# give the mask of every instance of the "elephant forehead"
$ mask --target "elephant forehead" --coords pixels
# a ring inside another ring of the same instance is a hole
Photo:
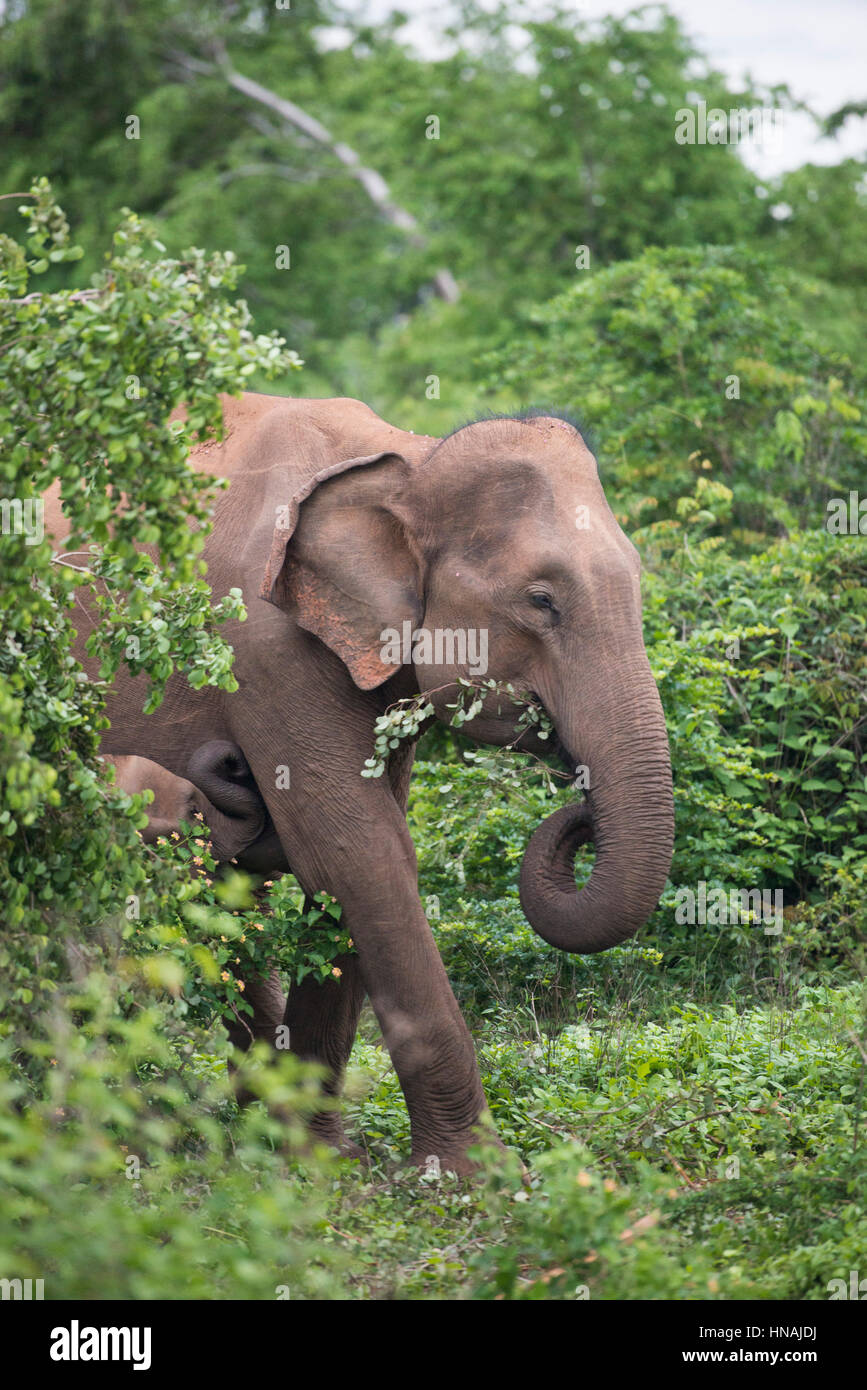
[[[562,441],[585,452],[589,452],[579,429],[575,423],[556,414],[547,415],[542,413],[523,416],[498,416],[469,423],[458,428],[440,441],[440,446],[451,444],[461,447],[477,447],[482,444],[492,448],[514,445],[535,448],[544,440]]]
[[[581,504],[601,523],[610,516],[606,499],[591,455],[589,467],[571,457],[533,457],[528,454],[520,459],[497,459],[490,467],[467,472],[463,485],[459,487],[459,506],[454,509],[463,515],[467,524],[478,523],[484,518],[491,526],[492,532],[505,531],[513,533],[541,526],[549,536],[573,528],[576,509]]]
[[[438,547],[463,550],[481,555],[500,553],[546,521],[550,526],[557,512],[554,490],[549,479],[529,462],[516,460],[500,461],[494,460],[485,468],[467,469],[436,481],[428,511],[429,523],[435,531]]]
[[[536,484],[536,492],[544,479],[554,486],[565,483],[575,485],[599,483],[596,461],[574,424],[554,416],[534,416],[528,419],[498,418],[469,424],[443,439],[428,457],[423,467],[423,474],[432,485],[459,492],[465,483],[501,488],[508,485]]]

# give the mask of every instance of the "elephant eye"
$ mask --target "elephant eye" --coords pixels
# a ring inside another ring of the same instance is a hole
[[[558,615],[559,611],[548,593],[544,592],[534,592],[529,595],[530,601],[536,608]]]

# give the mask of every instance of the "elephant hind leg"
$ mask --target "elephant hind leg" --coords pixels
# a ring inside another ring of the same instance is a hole
[[[288,1027],[288,1039],[293,1053],[303,1060],[326,1066],[329,1072],[323,1083],[323,1094],[330,1098],[338,1097],[345,1069],[352,1047],[365,995],[356,957],[346,957],[341,960],[342,978],[319,983],[311,978],[291,987],[288,999],[284,997],[278,972],[274,968],[266,979],[247,983],[246,996],[254,1011],[253,1016],[239,1014],[234,1020],[224,1020],[232,1045],[241,1051],[247,1051],[255,1041],[266,1041],[276,1049],[279,1027]],[[341,1156],[367,1160],[367,1151],[347,1139],[339,1110],[319,1111],[308,1124],[313,1139],[338,1150]],[[246,1105],[256,1096],[237,1080],[237,1064],[230,1059],[229,1068],[238,1105]]]
[[[234,1019],[224,1021],[232,1044],[244,1052],[256,1041],[266,1041],[276,1047],[278,1035],[277,1030],[283,1023],[286,1003],[286,999],[278,971],[273,967],[267,977],[246,982],[245,998],[253,1010],[253,1014],[238,1013]]]
[[[246,982],[245,997],[253,1009],[253,1015],[239,1012],[232,1018],[223,1020],[233,1047],[245,1053],[257,1040],[266,1042],[273,1048],[277,1048],[278,1030],[283,1024],[286,1001],[278,970],[273,967],[267,977]],[[228,1065],[238,1105],[245,1106],[256,1096],[237,1080],[237,1066],[230,1058]]]
[[[358,957],[351,955],[340,958],[340,979],[328,979],[321,983],[310,977],[291,987],[286,1005],[285,1021],[288,1026],[291,1049],[300,1059],[324,1065],[329,1070],[323,1084],[323,1094],[330,1099],[339,1096],[347,1063],[352,1049],[365,996]],[[367,1160],[367,1151],[347,1139],[340,1110],[321,1111],[311,1120],[310,1129],[315,1138],[339,1151],[342,1156]]]

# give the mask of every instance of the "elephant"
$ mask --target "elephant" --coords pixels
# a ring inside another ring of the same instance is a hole
[[[103,751],[112,756],[145,754],[173,774],[195,781],[190,762],[209,743],[226,740],[241,749],[292,871],[308,895],[324,889],[340,902],[356,951],[341,958],[341,978],[291,988],[284,1013],[293,1052],[324,1065],[337,1094],[366,994],[371,1002],[402,1088],[411,1119],[411,1162],[422,1165],[435,1154],[443,1170],[472,1172],[469,1150],[491,1127],[473,1043],[450,986],[419,897],[416,855],[405,817],[415,744],[400,743],[380,778],[359,775],[372,750],[375,721],[396,702],[427,691],[436,719],[448,721],[458,678],[468,676],[469,633],[484,634],[486,678],[498,683],[461,731],[483,745],[511,746],[523,703],[501,693],[505,682],[535,698],[549,717],[564,766],[586,770],[586,797],[544,820],[532,836],[520,868],[520,899],[529,924],[547,941],[566,952],[598,952],[627,939],[648,919],[665,885],[673,849],[673,792],[666,725],[642,637],[639,555],[612,514],[580,426],[565,413],[542,408],[479,419],[436,439],[391,426],[360,400],[288,398],[252,393],[222,399],[224,436],[193,449],[191,467],[226,479],[203,552],[215,596],[240,586],[250,611],[247,622],[227,624],[238,690],[230,694],[211,687],[195,691],[173,676],[160,709],[145,717],[146,681],[121,671],[109,691]],[[580,891],[572,871],[577,847],[592,838],[596,852],[590,879]],[[46,506],[46,529],[58,540],[66,534],[56,495]],[[553,746],[528,729],[515,746],[542,756]],[[82,652],[94,618],[83,592],[77,651]],[[396,632],[431,636],[399,652],[390,638]],[[347,1144],[336,1114],[330,1139]]]
[[[198,814],[209,829],[212,852],[217,863],[234,862],[251,873],[277,877],[288,869],[280,844],[240,749],[225,741],[216,741],[198,747],[188,767],[198,784],[177,776],[144,756],[124,756],[105,759],[114,765],[116,787],[131,795],[149,788],[155,795],[147,810],[148,822],[140,834],[147,845],[178,832],[181,822],[191,823]],[[254,1011],[252,1017],[244,1013],[224,1022],[233,1045],[246,1051],[256,1039],[274,1044],[284,1016],[286,1000],[278,972],[273,968],[266,978],[245,980],[245,998]]]

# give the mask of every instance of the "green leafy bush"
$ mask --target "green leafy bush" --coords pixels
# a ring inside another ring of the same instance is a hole
[[[79,993],[55,1000],[49,1040],[28,1044],[29,1063],[6,1047],[0,1057],[0,1265],[6,1273],[44,1279],[46,1299],[124,1299],[305,1298],[340,1297],[343,1288],[339,1253],[320,1244],[329,1158],[324,1149],[310,1155],[302,1121],[320,1104],[318,1075],[287,1054],[259,1066],[252,1057],[243,1070],[244,1084],[264,1099],[237,1118],[221,1055],[226,1047],[187,1032],[165,1007],[139,992],[137,1009],[127,1013],[122,1006],[123,983],[92,971]],[[301,1151],[303,1167],[290,1155]]]
[[[827,496],[842,495],[862,482],[867,451],[867,382],[862,367],[821,342],[805,328],[802,306],[812,287],[763,254],[734,247],[648,249],[641,256],[598,271],[583,272],[578,282],[533,314],[529,333],[488,358],[490,390],[519,390],[522,397],[573,409],[598,437],[599,463],[616,514],[629,525],[664,524],[676,515],[678,500],[709,472],[733,492],[734,523],[747,531],[774,532],[823,524]]]
[[[247,874],[216,868],[206,826],[181,824],[168,841],[162,838],[146,854],[166,870],[186,869],[186,877],[172,877],[172,891],[162,900],[162,913],[141,918],[136,912],[124,927],[122,939],[131,956],[118,960],[118,968],[140,970],[150,984],[162,986],[179,998],[192,1019],[202,1024],[254,1012],[244,997],[248,980],[264,978],[274,967],[289,981],[299,983],[309,976],[321,982],[339,981],[342,971],[338,961],[355,950],[352,939],[340,923],[342,909],[334,897],[321,891],[308,900],[293,875],[287,873],[257,889]]]
[[[119,804],[102,775],[96,752],[104,725],[102,684],[88,680],[74,653],[74,589],[88,583],[97,591],[100,621],[89,644],[108,679],[123,661],[152,681],[148,709],[156,708],[171,671],[184,672],[191,685],[235,689],[231,649],[218,632],[223,621],[244,616],[237,590],[214,603],[199,560],[212,500],[187,462],[190,444],[221,429],[220,391],[236,388],[253,369],[284,370],[298,362],[278,338],[252,334],[247,306],[228,297],[240,273],[234,258],[191,250],[182,261],[170,260],[146,223],[125,211],[104,266],[87,289],[27,294],[31,277],[80,257],[47,180],[39,180],[21,209],[27,223],[26,246],[0,238],[0,346],[4,365],[0,396],[0,490],[14,524],[57,479],[72,532],[56,556],[49,538],[4,523],[0,537],[0,703],[10,737],[0,756],[0,870],[6,893],[0,996],[5,1029],[31,1029],[33,1014],[67,972],[68,929],[80,945],[122,925],[125,905],[132,896],[157,915],[167,876],[149,885],[135,847],[135,828],[144,824],[141,800]],[[163,565],[134,549],[138,541],[158,546]],[[184,402],[185,424],[169,417]]]

